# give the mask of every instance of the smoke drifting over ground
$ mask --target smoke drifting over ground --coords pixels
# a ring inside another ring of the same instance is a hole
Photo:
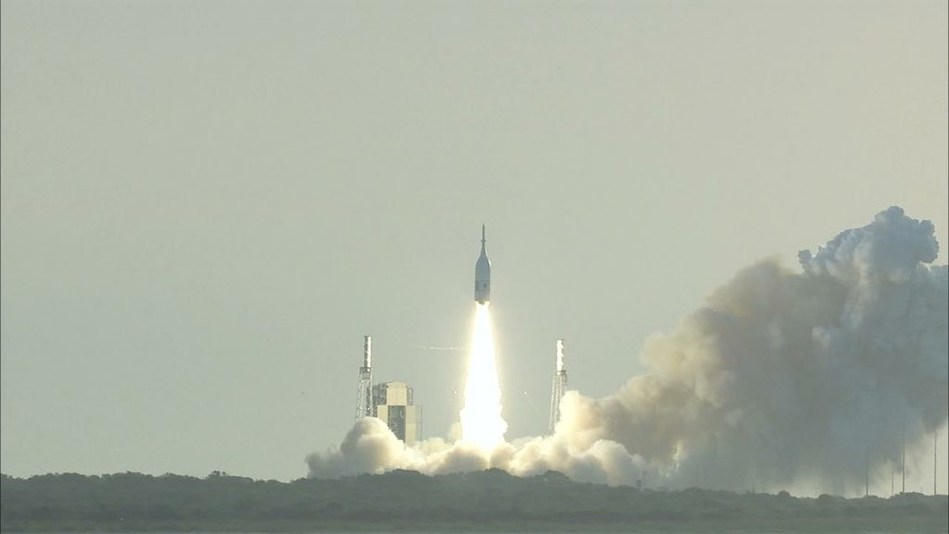
[[[307,457],[311,478],[408,469],[434,474],[498,467],[519,476],[558,470],[577,480],[632,485],[645,469],[653,481],[673,487],[694,486],[740,490],[753,486],[766,491],[798,486],[839,493],[864,485],[868,462],[872,470],[889,474],[892,464],[898,468],[904,435],[909,450],[946,421],[949,388],[949,273],[946,266],[932,266],[938,250],[932,223],[908,218],[899,207],[890,207],[865,227],[844,231],[815,252],[800,252],[801,271],[793,272],[767,260],[746,268],[708,298],[706,305],[683,320],[672,332],[652,335],[640,356],[648,372],[634,377],[614,395],[594,400],[572,390],[561,401],[562,417],[553,435],[503,443],[488,454],[466,444],[433,439],[408,449],[377,419],[358,420],[339,448]]]

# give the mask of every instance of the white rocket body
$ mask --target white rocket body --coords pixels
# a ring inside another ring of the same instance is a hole
[[[476,263],[474,300],[482,305],[490,300],[490,287],[491,265],[485,250],[485,228],[482,224],[482,243],[480,255]]]

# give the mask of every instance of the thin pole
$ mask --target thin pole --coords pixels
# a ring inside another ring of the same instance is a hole
[[[866,464],[866,475],[865,492],[865,496],[869,496],[869,491],[870,469],[870,448],[868,445],[867,449]]]
[[[933,463],[933,495],[935,496],[937,493],[937,458],[938,436],[938,431],[934,430],[934,434]]]
[[[906,443],[905,438],[905,427],[904,425],[903,433],[903,437],[901,455],[902,486],[901,493],[905,493],[905,447]]]

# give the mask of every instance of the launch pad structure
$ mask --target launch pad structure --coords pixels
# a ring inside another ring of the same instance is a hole
[[[385,422],[392,432],[407,445],[412,445],[421,438],[422,420],[422,411],[420,406],[414,404],[412,387],[402,382],[389,382],[373,384],[372,369],[372,343],[371,336],[365,335],[364,340],[363,363],[358,369],[358,380],[355,415],[356,420],[366,417],[376,417]]]
[[[355,417],[357,420],[364,417],[370,417],[375,416],[373,402],[371,360],[371,336],[367,335],[364,338],[364,344],[363,363],[359,370],[359,378],[358,382]]]
[[[556,343],[556,365],[552,385],[550,405],[549,424],[549,431],[553,432],[556,424],[560,418],[560,402],[566,390],[567,384],[567,373],[564,360],[564,339],[558,339]]]

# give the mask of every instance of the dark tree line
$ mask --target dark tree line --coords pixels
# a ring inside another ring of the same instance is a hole
[[[496,469],[482,472],[431,477],[405,471],[332,480],[262,481],[215,472],[203,479],[169,474],[158,476],[130,473],[95,476],[52,474],[20,479],[3,475],[0,484],[0,528],[4,531],[295,531],[387,529],[436,530],[466,529],[495,530],[636,530],[673,525],[678,529],[704,530],[710,527],[836,531],[856,528],[945,531],[949,528],[949,501],[945,496],[933,497],[911,494],[889,498],[847,499],[825,495],[815,499],[763,494],[745,494],[695,489],[676,491],[642,491],[629,487],[612,487],[574,482],[554,471],[531,478],[517,478]]]

